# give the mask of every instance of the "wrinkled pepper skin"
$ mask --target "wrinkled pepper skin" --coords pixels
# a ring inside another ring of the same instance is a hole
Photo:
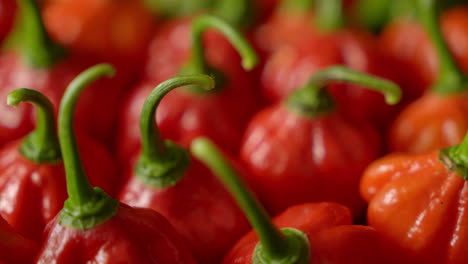
[[[364,198],[369,201],[368,224],[376,229],[387,240],[389,245],[396,245],[405,251],[412,263],[426,263],[459,264],[468,262],[467,236],[468,224],[466,215],[468,194],[468,184],[462,177],[446,168],[444,164],[440,162],[438,153],[434,151],[430,153],[416,155],[396,154],[382,158],[371,164],[364,174],[361,186],[361,192]]]
[[[132,206],[150,208],[160,213],[173,225],[175,229],[184,239],[199,263],[219,263],[222,258],[233,244],[249,229],[248,223],[239,208],[223,186],[210,171],[197,160],[192,158],[188,169],[176,185],[162,188],[145,186],[134,174],[128,176],[129,180],[122,189],[119,200]]]
[[[155,21],[154,17],[144,6],[140,0],[106,0],[102,1],[88,0],[75,1],[71,0],[60,0],[58,1],[47,1],[43,9],[44,19],[47,28],[53,38],[59,43],[69,48],[75,52],[96,56],[115,62],[116,59],[122,63],[133,63],[142,58],[155,25]]]
[[[43,231],[47,223],[51,221],[60,210],[67,197],[65,182],[65,174],[62,161],[56,164],[34,162],[27,159],[19,152],[20,141],[13,141],[0,150],[0,215],[20,234],[36,241],[41,241]],[[115,182],[116,168],[109,152],[100,144],[81,136],[79,142],[85,168],[90,176],[90,181],[107,192],[113,194],[117,186],[114,186]]]
[[[176,90],[167,95],[158,108],[156,119],[163,137],[172,140],[186,148],[196,136],[204,135],[213,139],[227,151],[236,154],[247,122],[259,106],[257,94],[251,78],[240,66],[240,60],[239,56],[228,42],[219,34],[208,30],[204,35],[204,44],[207,60],[210,65],[225,74],[226,81],[222,90],[209,94],[194,95],[188,91]],[[190,27],[190,18],[182,21],[173,21],[163,26],[150,45],[149,56],[146,66],[146,75],[142,81],[132,89],[124,103],[121,114],[118,141],[118,151],[120,159],[126,160],[139,149],[140,141],[138,122],[143,102],[153,88],[161,82],[178,74],[183,64],[187,62],[191,54]],[[242,102],[241,108],[238,103]]]
[[[272,102],[276,102],[287,96],[296,89],[302,86],[312,74],[326,67],[333,65],[343,65],[359,71],[382,77],[403,84],[395,71],[395,65],[392,60],[378,51],[375,41],[370,34],[356,30],[349,29],[332,34],[311,37],[309,41],[304,41],[298,44],[281,48],[272,54],[266,62],[262,73],[261,86],[264,96]],[[345,84],[330,85],[329,90],[344,114],[354,120],[365,120],[370,121],[382,128],[386,127],[396,114],[401,105],[390,106],[385,103],[383,95],[377,92],[369,90],[357,85]],[[405,91],[403,101],[409,100]],[[401,85],[404,90],[406,87]]]
[[[282,213],[274,218],[274,222],[277,227],[291,227],[301,230],[306,233],[310,243],[311,253],[310,264],[318,264],[333,263],[340,264],[393,263],[392,258],[396,257],[389,254],[389,250],[386,246],[380,239],[376,231],[372,227],[352,225],[351,215],[348,208],[338,204],[325,202],[323,203],[310,203],[292,206]],[[224,259],[223,264],[251,264],[253,251],[258,242],[258,238],[254,231],[251,231],[242,238],[231,250]]]
[[[39,246],[33,242],[17,234],[0,215],[0,263],[5,264],[15,263],[22,264],[32,263],[32,261],[39,250]]]
[[[241,158],[253,173],[252,183],[260,198],[270,212],[276,214],[290,206],[298,203],[322,201],[332,201],[341,203],[349,207],[353,213],[353,217],[359,217],[364,208],[364,204],[359,195],[358,187],[361,174],[368,164],[378,157],[380,150],[380,138],[375,128],[366,123],[351,123],[338,112],[329,113],[314,119],[304,118],[285,108],[283,104],[277,104],[261,111],[254,116],[247,130],[241,149]]]
[[[79,56],[71,56],[48,69],[40,69],[29,66],[22,61],[19,54],[12,52],[7,52],[0,55],[0,117],[0,145],[23,136],[33,128],[33,114],[31,105],[22,105],[15,109],[13,109],[6,104],[6,97],[8,93],[20,87],[27,87],[31,89],[39,91],[48,97],[57,109],[64,91],[67,86],[77,74],[90,65],[90,60],[86,58],[79,58]],[[85,91],[83,100],[79,103],[78,108],[77,127],[94,138],[97,138],[103,141],[109,141],[109,136],[114,128],[116,117],[116,109],[120,102],[118,98],[122,92],[115,91],[121,89],[120,78],[115,79],[101,80],[93,85],[97,89],[89,89]],[[103,100],[99,98],[107,98],[107,100]]]
[[[38,256],[36,262],[42,264],[55,263],[71,264],[94,263],[100,264],[121,263],[154,263],[195,264],[195,261],[179,236],[167,220],[158,213],[149,209],[137,208],[132,208],[124,204],[120,204],[116,215],[111,219],[89,230],[84,231],[65,227],[58,224],[58,217],[52,220],[45,230],[45,243]]]
[[[15,13],[16,13],[16,1],[10,0],[0,0],[0,18],[1,16],[0,23],[0,43],[4,42],[3,41],[10,31],[13,25]]]
[[[403,109],[390,128],[389,133],[388,149],[393,152],[401,152],[417,154],[454,145],[460,143],[464,137],[468,127],[468,93],[465,92],[461,94],[451,95],[439,95],[432,93],[428,93]]]

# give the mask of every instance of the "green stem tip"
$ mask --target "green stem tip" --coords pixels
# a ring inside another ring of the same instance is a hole
[[[85,173],[78,149],[74,132],[73,119],[76,103],[83,89],[96,80],[104,76],[110,77],[114,76],[115,72],[114,68],[108,64],[98,64],[86,70],[80,74],[70,83],[65,92],[60,106],[58,118],[59,140],[62,152],[66,175],[66,180],[68,195],[69,196],[65,203],[64,207],[60,213],[60,224],[73,228],[82,230],[91,228],[109,219],[115,215],[117,209],[118,201],[112,198],[99,188],[93,188],[90,183]]]
[[[431,86],[431,91],[441,94],[459,93],[465,91],[468,86],[468,79],[460,69],[450,51],[447,44],[444,39],[442,32],[439,25],[439,17],[436,0],[413,0],[416,5],[419,19],[427,32],[437,53],[439,62],[439,73],[436,82]]]
[[[20,152],[26,159],[40,163],[57,163],[61,161],[61,157],[60,148],[56,131],[54,112],[52,103],[48,99],[48,98],[38,91],[24,88],[11,91],[7,97],[7,104],[16,107],[22,102],[28,102],[34,104],[37,109],[37,124],[35,130],[28,134],[20,146]]]
[[[224,184],[234,197],[239,205],[245,213],[249,221],[259,236],[260,242],[257,246],[254,253],[253,263],[304,264],[309,263],[310,255],[310,247],[307,237],[302,231],[291,228],[287,228],[280,230],[275,226],[264,208],[255,197],[253,193],[249,190],[240,178],[235,170],[223,156],[216,146],[208,139],[203,138],[197,138],[192,143],[191,148],[192,154],[210,168]]]
[[[135,168],[135,174],[145,185],[156,187],[163,187],[175,185],[184,174],[189,164],[189,156],[186,150],[181,148],[169,141],[164,141],[158,128],[155,121],[155,116],[157,108],[159,104],[166,94],[176,88],[187,85],[197,85],[207,90],[214,88],[215,82],[213,78],[207,75],[199,74],[197,75],[178,76],[165,81],[158,85],[147,98],[143,106],[140,118],[140,127],[142,143],[142,153]]]

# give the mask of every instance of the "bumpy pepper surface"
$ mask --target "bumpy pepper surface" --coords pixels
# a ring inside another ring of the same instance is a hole
[[[87,178],[78,151],[73,128],[73,112],[82,89],[93,80],[103,75],[110,75],[114,73],[113,68],[108,65],[96,65],[79,75],[68,87],[59,110],[59,141],[65,166],[68,197],[62,210],[48,225],[44,234],[44,243],[37,258],[37,263],[65,263],[69,264],[96,263],[196,263],[180,237],[166,219],[158,213],[149,209],[132,208],[112,198],[99,188],[93,188]]]
[[[462,72],[456,64],[443,38],[437,21],[436,4],[436,0],[430,0],[422,1],[416,1],[420,20],[430,37],[437,52],[440,68],[436,81],[424,95],[404,108],[390,128],[389,132],[388,147],[391,151],[415,153],[421,153],[446,147],[460,143],[464,136],[468,128],[468,78]]]
[[[155,125],[154,116],[158,105],[165,95],[175,88],[186,85],[201,85],[212,89],[216,83],[209,76],[203,75],[188,75],[173,78],[166,81],[157,86],[148,97],[143,107],[140,122],[140,128],[142,136],[142,150],[137,153],[128,176],[128,181],[121,191],[119,200],[132,206],[151,208],[166,217],[176,230],[185,240],[200,263],[218,264],[235,241],[248,230],[248,223],[232,198],[211,171],[190,156],[188,151],[169,141],[164,141]]]
[[[335,66],[319,72],[311,78],[308,84],[291,95],[288,100],[263,109],[253,117],[248,127],[241,148],[241,158],[253,173],[252,182],[266,206],[274,214],[281,212],[286,208],[298,203],[321,201],[334,201],[344,204],[352,210],[354,217],[359,217],[365,207],[359,195],[358,186],[361,174],[368,164],[381,154],[380,138],[374,126],[365,122],[353,122],[345,118],[325,89],[326,85],[332,80],[356,83],[383,91],[390,103],[397,103],[402,93],[395,84],[341,67]]]
[[[373,228],[362,226],[351,225],[351,217],[349,209],[339,204],[326,202],[322,203],[309,203],[292,206],[272,220],[254,196],[246,187],[235,171],[222,156],[220,152],[209,140],[201,138],[194,140],[191,148],[194,155],[207,164],[224,183],[246,214],[255,231],[250,232],[237,242],[225,258],[223,264],[249,264],[256,263],[271,264],[275,263],[290,264],[319,264],[334,263],[339,264],[396,263],[397,256],[391,254],[392,250],[386,247]]]
[[[206,28],[213,28],[219,31],[229,39],[243,57],[242,64],[246,70],[253,68],[257,63],[257,58],[254,51],[238,31],[221,20],[211,15],[202,15],[193,20],[191,29],[192,42],[188,41],[190,29],[189,24],[180,24],[176,22],[160,33],[153,42],[150,50],[151,54],[147,66],[151,71],[151,76],[147,76],[129,95],[123,108],[120,124],[118,145],[120,158],[125,161],[139,149],[140,143],[140,132],[138,128],[139,119],[143,103],[155,85],[180,73],[185,74],[196,74],[201,73],[215,75],[217,82],[216,88],[210,91],[204,91],[192,86],[188,89],[181,89],[168,94],[159,106],[156,115],[159,129],[164,137],[184,146],[188,146],[193,138],[202,135],[212,138],[226,150],[233,153],[237,153],[243,132],[248,120],[258,107],[258,103],[253,85],[247,74],[239,65],[239,57],[228,43],[220,35],[213,32],[207,32],[207,42],[202,41]],[[207,49],[202,49],[205,43]]]

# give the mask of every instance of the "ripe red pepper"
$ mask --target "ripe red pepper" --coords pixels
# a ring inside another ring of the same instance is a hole
[[[84,263],[195,263],[191,254],[173,228],[164,217],[152,210],[139,208],[132,208],[112,198],[101,189],[92,187],[87,178],[79,155],[73,129],[73,113],[81,90],[89,83],[103,75],[112,75],[115,71],[108,65],[97,65],[80,74],[71,85],[67,88],[59,110],[59,140],[65,166],[68,197],[62,210],[48,225],[44,234],[45,242],[37,258],[37,263],[77,264]]]
[[[16,11],[16,1],[10,0],[0,0],[0,18],[1,16],[0,23],[0,44],[1,44],[10,31],[13,25],[13,23]]]
[[[334,66],[316,73],[305,86],[294,93],[285,101],[266,108],[255,115],[249,125],[241,149],[241,157],[253,174],[252,182],[269,211],[275,214],[294,204],[319,201],[333,201],[341,203],[349,207],[355,217],[359,217],[365,205],[359,195],[358,186],[361,174],[368,164],[378,157],[381,151],[379,134],[371,124],[364,122],[353,122],[345,118],[343,114],[325,89],[326,85],[331,81],[339,81],[350,82],[371,87],[384,93],[388,103],[397,103],[401,96],[398,86],[388,81],[373,77],[338,66]]]
[[[245,69],[252,69],[257,63],[257,58],[254,51],[238,31],[221,20],[213,16],[203,15],[193,19],[192,26],[193,51],[191,55],[185,39],[188,35],[188,25],[176,23],[169,26],[168,31],[164,30],[152,43],[151,56],[148,65],[153,76],[145,78],[128,96],[123,108],[118,137],[119,157],[125,161],[140,148],[140,134],[138,128],[139,117],[143,103],[155,85],[179,73],[185,74],[202,73],[214,75],[218,81],[216,89],[207,92],[193,86],[183,90],[175,91],[165,97],[158,108],[157,119],[159,128],[163,136],[184,146],[188,146],[193,138],[203,135],[211,138],[229,152],[237,153],[246,123],[258,106],[254,89],[248,75],[237,65],[232,63],[237,60],[238,56],[226,42],[221,40],[218,34],[209,35],[210,41],[206,42],[206,53],[203,48],[202,37],[207,28],[211,27],[219,31],[229,39],[243,57],[242,64]],[[242,101],[242,107],[238,106]]]
[[[402,111],[396,119],[389,131],[389,147],[390,151],[417,153],[421,153],[446,147],[459,143],[463,138],[468,128],[468,120],[467,116],[468,112],[468,93],[466,89],[468,84],[468,79],[457,66],[447,47],[443,39],[442,34],[437,22],[438,21],[435,8],[435,1],[420,2],[418,7],[420,15],[421,22],[427,31],[438,54],[440,69],[436,81],[423,96],[406,107]]]
[[[154,115],[159,104],[166,94],[176,88],[185,85],[200,85],[209,88],[213,88],[215,84],[213,79],[205,75],[191,75],[172,78],[158,85],[148,97],[144,104],[140,120],[140,126],[142,142],[142,149],[130,160],[134,161],[127,177],[129,180],[122,189],[119,200],[132,206],[151,208],[166,217],[180,235],[186,240],[188,245],[200,263],[219,263],[222,258],[232,245],[236,241],[248,230],[248,223],[232,198],[215,176],[207,168],[191,157],[186,150],[169,141],[164,141],[154,121]]]
[[[371,164],[364,174],[361,184],[361,192],[364,198],[369,201],[368,224],[376,228],[387,241],[388,246],[394,245],[400,247],[408,257],[409,263],[430,263],[451,264],[468,263],[468,219],[466,215],[468,208],[468,177],[467,173],[468,135],[461,144],[438,151],[432,151],[420,154],[394,154],[380,159]]]
[[[13,263],[24,264],[31,263],[39,249],[38,245],[34,242],[24,238],[15,232],[0,215],[0,263],[8,264]]]
[[[70,0],[59,0],[57,1],[47,1],[43,9],[44,19],[45,24],[51,35],[55,40],[76,52],[82,53],[93,56],[97,56],[118,64],[122,63],[131,64],[137,63],[142,59],[155,25],[155,17],[144,6],[140,0],[82,0],[78,1]]]
[[[337,65],[344,65],[359,71],[365,72],[402,83],[396,71],[397,67],[392,60],[378,50],[375,38],[369,33],[354,28],[344,27],[342,12],[336,11],[343,9],[341,0],[322,0],[317,2],[318,6],[314,21],[311,13],[303,16],[295,16],[294,19],[283,22],[284,26],[280,27],[273,26],[274,36],[278,37],[279,41],[269,41],[269,43],[279,43],[275,50],[267,60],[262,74],[261,85],[264,96],[271,101],[276,102],[287,96],[296,89],[304,84],[310,75],[328,66]],[[354,85],[333,85],[329,88],[332,95],[348,117],[357,120],[368,120],[385,129],[400,107],[386,104],[383,96],[379,93]],[[404,101],[412,97],[411,94],[404,93]],[[311,22],[316,21],[315,26]],[[294,24],[298,23],[301,27]]]
[[[223,264],[241,264],[262,263],[266,264],[281,263],[321,264],[330,263],[342,264],[391,263],[401,263],[392,261],[391,251],[383,244],[375,230],[369,227],[351,225],[351,215],[349,209],[339,204],[327,202],[319,203],[309,203],[292,206],[272,220],[254,196],[246,187],[235,171],[222,156],[219,150],[207,139],[200,138],[193,141],[191,148],[194,156],[198,158],[214,171],[227,187],[246,214],[255,231],[250,232],[237,242],[224,259]]]
[[[18,0],[19,13],[16,28],[12,34],[17,34],[16,45],[11,46],[15,49],[0,54],[0,117],[0,145],[23,136],[33,128],[32,107],[21,107],[13,112],[5,103],[7,94],[18,87],[27,87],[41,92],[47,96],[55,106],[58,106],[63,93],[68,84],[77,74],[90,65],[95,60],[87,57],[66,53],[63,48],[51,41],[45,30],[36,2],[32,0]],[[77,122],[84,132],[103,141],[108,141],[113,128],[116,117],[116,109],[120,102],[122,91],[121,81],[117,78],[113,80],[100,81],[97,85],[101,88],[87,91],[79,106]],[[102,98],[107,98],[103,102]]]
[[[10,143],[0,150],[0,213],[15,230],[23,236],[37,241],[41,241],[43,231],[46,224],[58,213],[67,197],[65,189],[65,174],[56,133],[53,107],[50,101],[43,95],[35,90],[19,89],[10,93],[8,97],[8,104],[16,106],[23,101],[29,102],[38,106],[37,128],[24,138]],[[86,154],[84,160],[90,179],[93,184],[102,188],[107,192],[113,193],[116,186],[114,176],[116,171],[112,164],[110,153],[99,144],[81,135],[80,142],[81,152]]]

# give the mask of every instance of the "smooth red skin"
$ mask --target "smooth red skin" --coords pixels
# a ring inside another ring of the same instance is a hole
[[[459,264],[468,262],[468,250],[466,246],[468,242],[468,221],[466,216],[468,197],[468,183],[458,175],[448,170],[439,160],[439,156],[437,150],[426,154],[412,155],[401,154],[383,158],[375,162],[364,174],[361,189],[365,196],[370,198],[368,213],[368,223],[378,231],[388,241],[388,245],[396,245],[405,251],[412,263],[426,263]]]
[[[22,264],[31,263],[38,251],[39,247],[36,243],[23,237],[15,232],[11,226],[0,216],[0,263],[5,264],[15,263]]]
[[[390,250],[385,248],[385,246],[374,229],[369,227],[352,225],[352,220],[349,210],[345,207],[339,204],[323,202],[324,203],[309,203],[292,206],[273,219],[276,226],[281,228],[288,227],[295,228],[302,231],[307,234],[311,247],[311,264],[334,264],[397,263],[390,260],[396,258],[390,254]],[[251,264],[254,249],[258,242],[258,237],[254,231],[250,231],[234,246],[224,259],[223,264]]]
[[[227,78],[226,84],[220,91],[213,94],[194,94],[181,88],[170,92],[161,102],[157,109],[156,120],[163,136],[174,141],[183,146],[188,147],[193,139],[200,136],[205,136],[210,138],[222,148],[230,153],[237,153],[246,124],[258,107],[257,95],[252,84],[250,77],[240,66],[239,57],[222,36],[213,32],[206,32],[205,45],[209,64],[224,73]],[[152,42],[147,63],[146,77],[135,86],[127,97],[122,108],[117,146],[120,159],[127,162],[128,158],[140,148],[140,141],[139,121],[142,107],[146,98],[159,83],[178,74],[182,66],[186,63],[190,56],[189,20],[174,21],[164,26]]]
[[[57,111],[62,95],[69,84],[79,73],[96,63],[86,58],[71,55],[51,68],[47,69],[36,69],[24,63],[18,55],[12,52],[0,54],[0,117],[0,145],[23,136],[32,130],[35,116],[30,105],[24,105],[14,108],[6,104],[6,98],[9,92],[22,87],[37,90],[47,96]],[[105,142],[109,142],[115,125],[117,115],[116,110],[121,103],[122,91],[121,77],[118,75],[112,79],[104,78],[92,84],[83,92],[77,105],[76,116],[76,124],[78,129],[93,137]]]
[[[175,229],[185,240],[199,263],[217,264],[236,241],[249,230],[249,225],[244,215],[222,184],[211,172],[197,160],[192,158],[189,168],[176,185],[163,188],[147,187],[134,175],[133,171],[128,171],[129,180],[124,186],[119,196],[121,201],[129,205],[153,209],[163,215],[173,225]]]
[[[372,126],[365,124],[352,123],[348,121],[339,113],[335,112],[311,119],[303,117],[287,109],[282,105],[275,105],[261,111],[255,115],[248,127],[245,138],[241,147],[241,158],[253,173],[251,181],[261,200],[272,214],[276,214],[295,204],[307,202],[330,201],[342,203],[350,208],[354,217],[359,217],[364,210],[364,203],[360,197],[358,187],[359,182],[362,172],[368,164],[378,157],[380,150],[379,136]]]
[[[280,48],[272,54],[266,62],[262,77],[262,90],[266,98],[274,102],[282,100],[294,91],[304,86],[313,74],[329,66],[336,65],[343,65],[353,69],[402,83],[399,78],[393,60],[378,51],[375,41],[369,34],[361,31],[348,29],[331,34],[324,34],[312,36],[302,42]],[[399,109],[401,105],[391,106],[386,103],[382,93],[360,86],[348,84],[331,85],[329,90],[344,114],[354,120],[365,120],[370,121],[382,128],[387,126]],[[402,104],[411,97],[403,91],[404,96]]]
[[[60,43],[68,47],[76,52],[97,56],[114,61],[119,61],[127,64],[131,63],[134,64],[141,60],[152,34],[155,23],[155,16],[143,6],[142,1],[128,0],[106,0],[102,1],[88,0],[75,1],[73,0],[57,0],[55,1],[47,1],[43,9],[44,21],[52,37]]]
[[[388,136],[388,150],[395,152],[400,152],[420,154],[458,144],[462,141],[465,136],[468,129],[468,93],[463,93],[451,95],[439,95],[428,91],[424,96],[415,101],[403,109],[390,128]]]
[[[16,1],[12,0],[0,0],[0,18],[1,16],[0,23],[0,43],[2,43],[5,38],[8,34],[12,28],[14,22],[14,18],[16,13]]]
[[[405,64],[407,68],[406,72],[410,73],[413,81],[412,89],[417,93],[421,93],[427,89],[437,78],[439,69],[437,56],[432,44],[424,30],[418,22],[410,19],[402,19],[394,21],[387,26],[382,33],[379,40],[379,45],[386,53],[395,58],[402,64]],[[450,49],[459,65],[465,73],[468,73],[468,7],[458,7],[445,11],[441,18],[441,25],[444,36]]]
[[[0,152],[0,215],[21,235],[39,242],[42,238],[42,233],[47,223],[60,211],[67,196],[65,180],[65,174],[62,162],[55,164],[39,164],[26,159],[19,151],[20,141],[14,141],[3,148]],[[115,171],[114,165],[107,152],[103,147],[81,139],[80,144],[85,169],[93,186],[97,186],[112,194],[114,193]]]
[[[45,233],[45,242],[37,258],[36,263],[79,264],[83,263],[110,264],[139,263],[143,264],[156,263],[192,264],[196,263],[191,254],[180,237],[166,219],[158,213],[149,209],[133,208],[120,203],[117,214],[109,220],[90,229],[83,231],[61,226],[58,222],[58,217],[54,218],[47,227]]]

